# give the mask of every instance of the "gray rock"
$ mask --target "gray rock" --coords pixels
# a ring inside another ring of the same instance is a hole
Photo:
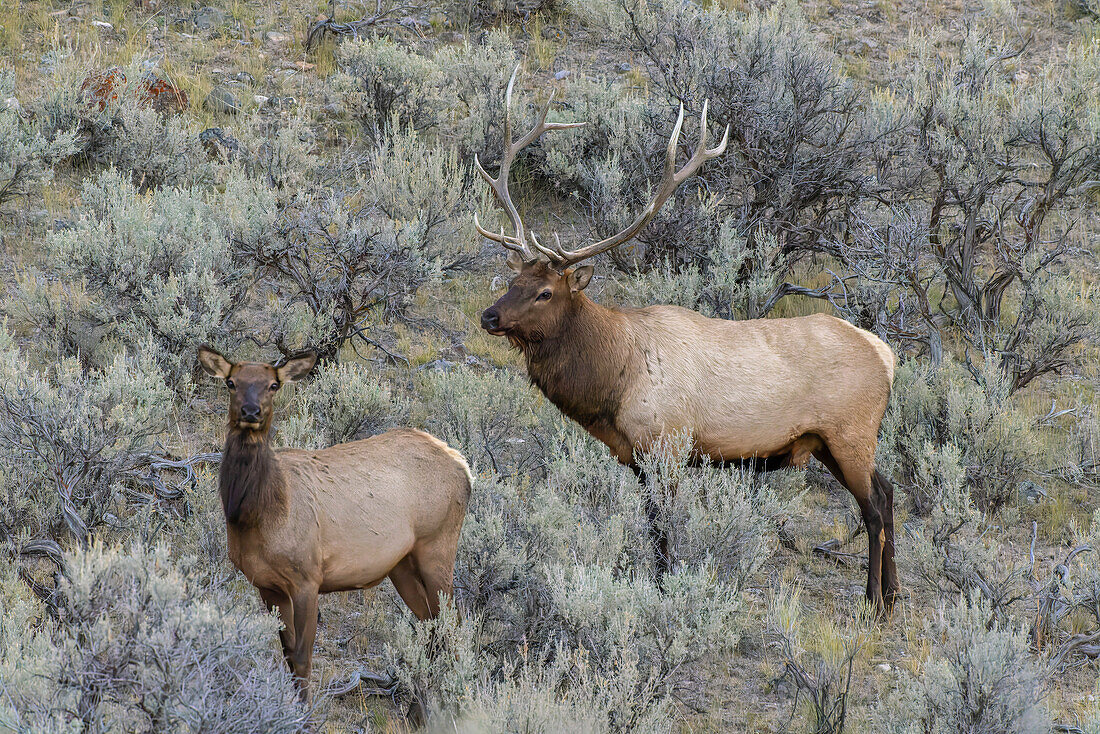
[[[555,80],[560,80],[564,79],[570,75],[572,71],[566,70],[561,70],[556,72],[554,76]]]
[[[226,22],[226,13],[222,9],[214,7],[206,6],[196,11],[193,17],[193,22],[196,27],[203,30],[208,30],[220,27]]]
[[[264,40],[269,43],[278,44],[287,43],[292,40],[291,36],[282,32],[272,30],[274,31],[267,31],[264,35]]]
[[[199,140],[210,157],[216,159],[224,157],[229,160],[235,160],[240,154],[240,145],[238,140],[220,128],[209,128],[199,133]]]
[[[443,358],[439,358],[423,365],[418,369],[423,370],[428,370],[438,372],[450,372],[456,365],[456,363]]]
[[[216,114],[235,114],[240,112],[241,108],[236,96],[230,91],[222,86],[215,86],[207,96],[204,102],[205,107]]]
[[[869,55],[873,50],[877,49],[879,44],[873,39],[862,37],[849,43],[848,48],[850,52],[854,55],[863,57]]]

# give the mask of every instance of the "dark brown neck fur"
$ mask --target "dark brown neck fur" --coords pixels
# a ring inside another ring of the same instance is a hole
[[[257,526],[263,522],[280,516],[285,508],[285,487],[275,456],[268,443],[266,434],[229,427],[219,473],[219,487],[224,511],[227,522],[243,526]]]
[[[529,342],[513,342],[525,355],[530,379],[563,413],[587,428],[601,425],[614,426],[623,391],[631,378],[633,344],[621,313],[595,303],[582,294],[578,294],[564,320],[558,336]]]

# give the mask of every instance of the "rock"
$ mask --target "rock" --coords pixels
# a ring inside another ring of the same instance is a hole
[[[275,44],[289,43],[292,39],[290,35],[279,31],[267,31],[264,35],[264,41]]]
[[[439,372],[450,372],[456,365],[456,363],[442,358],[439,358],[423,365],[418,369],[425,370],[429,370]]]
[[[892,670],[892,666],[888,663],[883,662],[876,667],[881,671],[885,672],[889,672]]]
[[[210,157],[219,159],[224,158],[231,161],[239,157],[240,153],[240,145],[238,140],[220,128],[209,128],[199,133],[199,140]]]
[[[111,23],[104,21],[94,20],[90,22],[95,26],[102,29],[107,30],[113,31],[114,27]]]
[[[262,95],[254,95],[253,100],[257,107],[262,107],[269,102],[269,97]]]
[[[205,107],[216,114],[235,114],[240,112],[240,105],[235,95],[223,86],[215,86],[206,97],[204,103]]]
[[[275,96],[270,99],[270,106],[279,109],[290,109],[297,105],[297,101],[295,97],[291,96]]]
[[[197,10],[191,19],[197,29],[208,30],[220,27],[226,22],[226,13],[222,9],[214,7],[208,6]]]
[[[613,68],[616,73],[623,74],[630,72],[632,69],[632,65],[628,62],[620,62],[622,63],[615,64]]]
[[[562,70],[555,73],[554,78],[559,81],[567,77],[572,73],[568,70]]]
[[[854,55],[863,57],[869,55],[874,49],[878,48],[878,43],[872,39],[868,38],[860,38],[849,43],[848,48],[850,52]]]

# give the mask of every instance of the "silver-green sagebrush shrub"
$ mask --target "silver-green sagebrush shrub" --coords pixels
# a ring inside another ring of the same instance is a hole
[[[1040,672],[1029,653],[1027,631],[1011,622],[990,623],[991,609],[985,601],[975,596],[964,597],[927,631],[935,638],[943,640],[926,662],[920,675],[904,681],[902,686],[890,696],[884,708],[881,724],[886,731],[908,734],[953,734],[957,732],[971,732],[977,734],[1026,734],[1050,731],[1051,722],[1042,701],[1043,690]]]
[[[379,140],[393,124],[423,131],[435,127],[439,122],[448,104],[448,88],[443,82],[443,70],[431,59],[387,38],[360,38],[341,44],[337,50],[337,62],[341,71],[333,80],[334,88],[343,94],[344,104],[375,140]]]
[[[24,120],[14,94],[15,90],[14,74],[10,71],[0,71],[0,212],[9,203],[20,197],[26,196],[50,181],[53,175],[53,165],[74,152],[76,148],[75,132],[57,130],[48,138],[31,123]]]
[[[398,670],[409,665],[409,685],[435,717],[462,728],[488,721],[491,731],[517,722],[553,729],[544,718],[550,688],[565,713],[602,731],[665,731],[672,725],[672,696],[693,695],[685,686],[692,671],[705,660],[721,659],[737,645],[748,624],[742,589],[772,553],[779,502],[764,488],[735,473],[726,478],[681,467],[682,496],[673,504],[681,554],[674,574],[654,581],[644,496],[654,488],[640,486],[633,474],[616,463],[600,445],[570,426],[542,440],[547,481],[530,481],[531,469],[507,479],[481,468],[466,519],[456,567],[456,601],[464,616],[460,626],[439,621],[423,639],[446,638],[445,653],[424,658],[423,648],[397,644],[390,650]],[[511,420],[490,431],[470,423],[468,411],[450,425],[475,446],[502,444]],[[437,377],[454,388],[474,379],[494,387],[500,380],[455,370]],[[535,708],[529,713],[493,698],[519,694]],[[441,404],[468,404],[469,388]],[[470,658],[480,661],[478,670],[467,669]],[[496,402],[482,408],[491,415]]]
[[[496,30],[486,34],[479,43],[443,47],[432,55],[423,54],[385,38],[358,39],[341,45],[337,53],[340,71],[333,80],[335,90],[343,96],[345,107],[360,120],[370,137],[377,143],[391,132],[409,128],[421,132],[430,130],[453,142],[464,155],[491,150],[490,159],[497,154],[502,136],[504,86],[515,63],[515,51],[506,33]]]
[[[472,465],[508,477],[544,470],[547,451],[556,426],[561,424],[560,414],[546,401],[536,394],[524,378],[512,371],[480,373],[468,368],[456,368],[449,371],[427,373],[422,379],[420,392],[426,428],[460,450]]]
[[[3,459],[0,475],[0,529],[6,538],[18,533],[38,537],[67,533],[82,543],[93,529],[104,524],[118,525],[125,522],[129,489],[139,484],[156,449],[156,440],[167,430],[173,406],[172,395],[157,364],[148,355],[135,360],[119,355],[104,369],[85,370],[73,359],[66,359],[41,371],[32,368],[6,329],[0,329],[0,455]]]
[[[329,363],[314,371],[307,383],[296,387],[292,399],[292,414],[278,424],[279,442],[289,446],[308,448],[321,448],[379,433],[394,423],[407,412],[407,407],[396,399],[389,385],[381,379],[373,368],[357,362]]]
[[[922,527],[913,531],[909,551],[898,559],[905,575],[912,579],[923,595],[932,595],[943,600],[976,594],[999,622],[1007,620],[1014,604],[1026,598],[1027,591],[1023,584],[1026,569],[1013,563],[1006,563],[994,538],[995,524],[975,508],[966,481],[958,449],[950,445],[940,448],[928,443],[918,468],[918,491],[927,492],[933,509]]]
[[[232,321],[243,303],[249,269],[233,255],[232,242],[254,241],[274,212],[265,192],[254,183],[238,178],[227,183],[224,193],[168,188],[143,195],[117,171],[112,168],[86,182],[82,194],[84,208],[81,217],[72,228],[51,231],[47,238],[52,265],[65,280],[78,285],[88,297],[83,315],[102,340],[111,336],[133,349],[148,342],[155,346],[150,356],[163,366],[166,378],[184,388],[194,369],[193,345],[208,342],[233,348],[242,337]],[[30,312],[25,317],[39,328],[57,321],[49,315]],[[106,360],[109,354],[83,354],[83,359]]]
[[[639,268],[621,279],[618,287],[626,301],[642,307],[658,303],[669,303],[698,311],[707,316],[728,319],[744,318],[753,319],[767,316],[783,296],[800,290],[783,280],[788,264],[788,259],[773,236],[767,234],[750,239],[739,234],[727,217],[700,234],[706,253],[701,265],[694,261],[676,265],[667,261],[662,266],[647,270]]]
[[[519,61],[513,44],[507,33],[501,30],[492,30],[480,37],[479,43],[442,48],[434,57],[435,63],[447,71],[446,82],[452,90],[451,114],[452,122],[447,126],[446,135],[453,140],[463,157],[480,152],[483,164],[495,162],[502,148],[505,89],[509,76]],[[517,125],[526,117],[518,104],[513,110],[513,121]]]
[[[754,474],[750,471],[707,466],[691,466],[691,436],[687,433],[678,433],[667,437],[639,461],[647,477],[644,492],[652,499],[657,510],[656,522],[669,537],[673,564],[681,563],[686,567],[712,567],[726,583],[739,590],[763,567],[777,544],[778,532],[801,497],[805,485],[803,472],[775,472],[769,476]]]
[[[700,114],[704,101],[709,100],[710,118],[716,136],[728,122],[731,130],[728,153],[708,165],[701,175],[708,192],[721,198],[719,218],[731,217],[735,228],[751,240],[764,232],[774,235],[785,253],[817,248],[821,237],[830,233],[845,216],[847,204],[858,199],[870,182],[863,172],[864,156],[881,131],[868,127],[859,90],[842,72],[837,58],[817,41],[812,27],[794,6],[779,4],[764,12],[735,13],[688,3],[590,0],[574,3],[589,23],[637,56],[656,92],[646,119],[653,163],[646,167],[635,166],[630,175],[638,192],[634,210],[643,204],[646,194],[642,179],[653,177],[678,104],[683,102],[691,119]],[[649,267],[680,253],[656,250]],[[685,215],[676,225],[682,230],[700,226]],[[689,251],[698,244],[695,236],[679,237]]]
[[[95,162],[129,172],[132,183],[142,191],[168,186],[186,187],[210,182],[213,175],[213,168],[206,152],[199,143],[200,128],[182,115],[166,115],[148,106],[130,104],[120,108],[116,124],[111,130],[108,140],[94,155]]]
[[[956,362],[946,361],[938,368],[912,360],[900,365],[895,380],[895,392],[900,398],[892,402],[883,424],[881,454],[894,464],[894,476],[907,487],[915,510],[925,516],[936,507],[936,487],[918,481],[921,465],[929,451],[955,450],[969,492],[982,509],[992,511],[1017,499],[1021,482],[1040,465],[1041,456],[1034,426],[1013,399],[1007,379],[989,362],[981,369],[982,383],[976,384],[964,368]]]
[[[14,623],[28,624],[30,632],[20,644],[0,650],[0,680],[5,689],[0,697],[0,725],[20,731],[44,722],[46,731],[219,732],[297,732],[306,730],[308,715],[299,705],[289,673],[270,645],[279,624],[248,597],[213,581],[192,559],[174,557],[163,545],[148,549],[138,544],[117,548],[97,544],[68,558],[68,570],[54,597],[54,615],[46,617],[44,609],[26,602],[3,606],[4,630]],[[3,584],[4,594],[20,593]]]

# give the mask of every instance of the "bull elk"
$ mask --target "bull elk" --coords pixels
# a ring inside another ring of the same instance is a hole
[[[224,380],[230,394],[227,434],[218,483],[226,521],[229,557],[258,590],[268,609],[277,610],[285,628],[280,633],[283,651],[303,698],[307,700],[320,593],[372,588],[388,576],[403,600],[420,620],[438,615],[441,593],[451,595],[457,545],[471,488],[470,470],[461,454],[427,433],[405,428],[319,450],[271,449],[269,442],[274,396],[282,385],[301,379],[311,371],[317,358],[312,353],[294,358],[279,366],[254,362],[231,363],[212,349],[201,347],[197,356],[206,373]]]
[[[814,455],[856,499],[869,535],[868,598],[880,611],[891,607],[899,589],[894,559],[893,487],[874,465],[878,431],[889,400],[895,364],[893,351],[875,335],[829,315],[736,321],[709,318],[680,307],[660,304],[638,309],[602,307],[584,295],[594,267],[578,263],[630,240],[645,227],[679,185],[726,149],[729,129],[717,147],[707,149],[707,104],[703,105],[699,145],[683,167],[676,169],[678,141],[685,114],[682,105],[668,144],[663,172],[651,201],[628,227],[609,238],[569,251],[541,240],[525,226],[508,190],[509,169],[518,152],[546,132],[585,124],[546,122],[549,100],[530,131],[513,143],[510,116],[514,72],[506,94],[504,149],[497,177],[490,176],[475,156],[475,167],[491,188],[512,223],[513,235],[489,231],[474,217],[478,233],[510,250],[508,265],[516,274],[506,293],[480,316],[483,330],[504,337],[523,354],[530,379],[548,399],[610,449],[613,455],[645,481],[637,458],[654,449],[663,434],[690,433],[690,461],[748,465],[761,470],[805,466]],[[667,537],[655,525],[657,506],[651,499],[647,510],[659,565],[668,570]]]

